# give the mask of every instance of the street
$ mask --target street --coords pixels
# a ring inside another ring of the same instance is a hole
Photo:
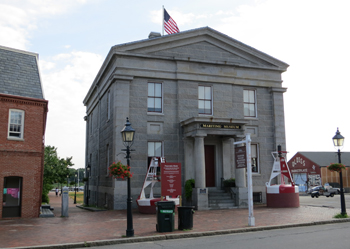
[[[329,197],[321,196],[318,198],[311,198],[311,196],[310,195],[306,196],[300,196],[299,198],[301,207],[303,205],[310,206],[325,207],[334,208],[338,208],[340,213],[341,206],[340,199],[340,195],[338,194],[333,197]],[[346,213],[350,213],[350,196],[348,193],[344,195],[345,199],[346,207],[349,208],[349,212]]]
[[[307,247],[309,249],[330,248],[334,249],[341,248],[348,248],[350,244],[350,237],[347,235],[350,228],[350,223],[346,222],[342,223],[302,227],[245,233],[204,237],[170,240],[114,245],[109,246],[91,247],[97,249],[117,249],[119,248],[134,249],[181,248],[206,249],[213,248],[218,249],[237,248],[241,249],[258,248],[264,249],[299,248]],[[318,198],[313,198],[310,195],[306,196],[300,196],[300,206],[311,206],[339,209],[340,214],[340,194],[333,197],[326,197],[322,196]],[[345,195],[346,206],[350,208],[350,195]]]
[[[207,249],[211,248],[220,249],[234,248],[245,249],[255,248],[264,249],[290,249],[301,248],[316,249],[325,248],[340,249],[349,248],[350,242],[350,238],[348,235],[350,227],[349,221],[344,223],[291,228],[285,229],[274,230],[255,232],[235,234],[216,236],[202,237],[183,239],[148,242],[95,247],[90,248],[107,249],[116,249],[120,248],[127,249],[143,249],[172,248],[178,248]]]

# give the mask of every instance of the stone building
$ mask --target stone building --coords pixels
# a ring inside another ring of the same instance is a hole
[[[288,68],[287,64],[215,30],[205,27],[165,36],[152,32],[148,39],[114,46],[110,50],[83,102],[86,107],[86,167],[90,167],[88,199],[89,203],[114,209],[126,209],[126,181],[112,180],[108,175],[108,166],[114,161],[121,160],[125,163],[120,132],[128,116],[132,127],[136,130],[131,161],[131,170],[134,174],[131,183],[134,208],[146,174],[149,160],[153,156],[164,156],[167,162],[178,162],[182,164],[183,185],[187,179],[195,179],[195,204],[199,210],[211,208],[209,200],[210,194],[221,188],[222,179],[236,178],[236,187],[246,191],[246,169],[236,169],[233,142],[242,140],[247,133],[251,133],[252,141],[253,185],[255,193],[259,194],[265,203],[265,184],[269,179],[273,163],[271,153],[280,144],[285,149],[285,132],[283,94],[286,90],[282,85],[281,74]],[[242,205],[239,200],[235,205]]]
[[[44,140],[48,103],[44,98],[38,65],[38,55],[33,53],[18,50],[0,46],[0,190],[2,194],[0,197],[1,206],[0,211],[0,218],[16,217],[29,218],[39,217],[42,195],[44,152]]]

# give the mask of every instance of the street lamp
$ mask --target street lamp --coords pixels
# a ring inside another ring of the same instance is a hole
[[[127,148],[121,150],[126,152],[127,165],[130,166],[130,147],[132,146],[134,138],[135,131],[132,127],[127,116],[125,125],[121,132],[124,146]],[[129,237],[135,236],[134,235],[133,223],[132,216],[132,201],[131,194],[130,179],[128,176],[127,181],[127,225],[126,236]]]
[[[341,157],[340,148],[343,146],[344,142],[344,137],[340,134],[339,129],[338,127],[337,130],[336,135],[332,138],[333,140],[334,145],[338,150],[338,163],[341,163]],[[347,214],[346,211],[344,194],[343,187],[342,170],[339,171],[340,183],[340,188],[341,206],[341,213],[342,215],[346,215]]]
[[[77,170],[75,173],[75,193],[74,200],[74,204],[76,204],[76,192],[77,186],[76,188],[77,178]]]
[[[86,193],[85,195],[86,199],[85,203],[88,207],[89,203],[89,181],[90,171],[91,167],[89,163],[86,169],[87,171],[87,180]]]
[[[69,174],[67,174],[67,186],[69,189]]]

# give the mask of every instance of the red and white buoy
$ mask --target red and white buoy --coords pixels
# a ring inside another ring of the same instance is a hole
[[[165,163],[165,159],[164,157],[158,158],[160,157],[153,157],[150,163],[144,182],[141,192],[137,200],[136,200],[138,207],[140,213],[147,214],[155,214],[156,212],[156,202],[160,201],[163,199],[154,197],[153,192],[153,187],[154,187],[156,183],[161,181],[160,172],[160,163]],[[179,204],[179,198],[172,198],[168,196],[164,197],[163,201],[174,201],[176,206],[180,205]],[[145,188],[150,187],[149,197],[146,197]]]
[[[299,200],[299,188],[295,184],[291,175],[289,168],[283,155],[288,152],[281,151],[281,146],[278,146],[278,152],[271,152],[274,159],[274,163],[271,174],[269,182],[266,183],[266,191],[267,207],[300,207]],[[279,176],[280,174],[280,184],[271,185],[272,179]],[[290,180],[290,184],[285,184],[285,177]]]

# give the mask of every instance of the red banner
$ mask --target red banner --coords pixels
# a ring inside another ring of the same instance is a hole
[[[176,197],[182,194],[181,181],[181,163],[161,163],[161,195],[163,196],[167,196]]]

